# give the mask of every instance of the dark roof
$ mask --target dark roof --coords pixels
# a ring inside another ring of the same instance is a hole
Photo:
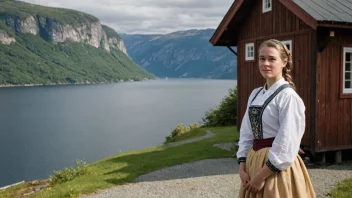
[[[352,1],[350,0],[291,0],[295,3],[315,19],[315,20],[319,21],[328,22],[326,21],[335,22],[343,22],[352,23]]]
[[[314,30],[317,30],[318,27],[330,27],[352,29],[352,0],[277,0],[292,12]],[[210,40],[213,45],[220,46],[237,46],[237,36],[239,27],[246,16],[254,4],[258,2],[257,0],[235,0],[221,22]]]

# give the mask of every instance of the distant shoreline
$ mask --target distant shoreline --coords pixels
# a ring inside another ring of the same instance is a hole
[[[15,87],[26,87],[43,86],[47,86],[64,85],[75,85],[92,84],[103,84],[108,83],[110,82],[106,82],[102,83],[60,83],[44,84],[23,84],[19,85],[11,84],[0,84],[0,88]]]
[[[123,81],[105,82],[89,82],[71,83],[59,83],[41,84],[22,84],[18,85],[14,84],[0,84],[0,88],[15,87],[26,87],[43,86],[48,86],[65,85],[85,85],[106,84],[116,83],[129,82],[148,81],[152,79],[144,79],[142,80],[133,80]]]
[[[179,80],[186,79],[190,80],[192,79],[211,80],[233,80],[237,82],[237,79],[216,79],[198,78],[155,78],[157,79],[152,79],[134,80],[121,81],[107,82],[89,82],[71,83],[60,83],[42,84],[22,84],[18,85],[14,84],[0,84],[0,88],[19,87],[32,87],[47,86],[66,85],[88,85],[107,84],[115,83],[132,82],[137,82],[155,80],[175,80],[175,79]]]

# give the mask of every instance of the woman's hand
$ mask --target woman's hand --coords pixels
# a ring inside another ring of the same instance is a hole
[[[244,170],[240,170],[239,173],[240,177],[243,187],[245,187],[250,180],[248,175]]]
[[[245,187],[249,192],[253,193],[257,193],[262,190],[262,189],[264,186],[265,182],[265,178],[260,177],[260,176],[257,175],[249,181],[246,185]]]
[[[239,173],[240,177],[243,187],[247,186],[246,185],[250,180],[248,175],[246,171],[246,166],[245,162],[241,162],[240,165]]]

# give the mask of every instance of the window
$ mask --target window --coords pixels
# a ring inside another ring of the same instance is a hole
[[[280,41],[285,45],[286,45],[287,49],[291,52],[292,55],[292,40],[288,40],[284,41]]]
[[[352,68],[351,70],[352,64],[352,47],[347,47],[343,48],[343,93],[352,93]]]
[[[249,43],[245,45],[246,50],[245,51],[246,56],[245,54],[245,60],[254,60],[254,43]]]
[[[272,10],[272,0],[262,0],[262,5],[263,3],[262,9],[263,7],[263,13],[267,12]]]

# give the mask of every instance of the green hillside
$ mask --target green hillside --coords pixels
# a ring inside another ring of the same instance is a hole
[[[17,85],[30,84],[94,83],[107,82],[113,82],[131,80],[142,80],[146,78],[151,79],[155,78],[154,74],[149,73],[131,60],[128,56],[115,46],[110,46],[110,53],[107,49],[103,49],[107,42],[106,40],[98,40],[100,47],[87,43],[91,40],[104,38],[92,34],[90,27],[92,23],[100,24],[97,18],[85,13],[73,10],[40,6],[18,1],[8,0],[0,0],[0,39],[6,40],[9,37],[15,38],[16,42],[7,45],[0,43],[0,85],[9,84]],[[71,31],[77,31],[88,38],[82,37],[84,41],[74,42],[69,38],[62,42],[55,42],[49,36],[55,31],[62,35],[61,25],[70,24]],[[110,38],[115,38],[120,42],[120,36],[112,29],[106,26],[102,26],[101,30]],[[28,30],[38,31],[37,35],[22,32]],[[35,21],[24,21],[31,15]],[[38,22],[42,19],[46,21]]]
[[[71,42],[65,42],[56,44],[45,41],[41,37],[24,34],[15,38],[17,42],[10,45],[0,45],[0,84],[20,84],[31,83],[36,84],[65,83],[72,83],[89,81],[90,82],[106,82],[131,79],[136,80],[141,80],[144,78],[154,78],[154,76],[133,63],[125,54],[118,50],[112,49],[110,53],[102,49],[97,49],[89,45]]]

